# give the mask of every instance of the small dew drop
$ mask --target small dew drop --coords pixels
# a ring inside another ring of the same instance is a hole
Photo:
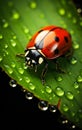
[[[48,86],[46,86],[46,91],[47,93],[51,93],[52,91],[52,89]]]
[[[9,48],[8,47],[8,44],[5,44],[5,49]]]
[[[77,127],[74,125],[72,125],[71,128],[74,129]]]
[[[65,16],[65,9],[61,8],[59,11],[59,14],[63,16],[64,14]]]
[[[48,108],[48,103],[45,101],[41,100],[40,102],[39,100],[38,107],[39,109],[43,111],[46,111]]]
[[[9,74],[12,74],[13,72],[12,68],[10,66],[6,65],[3,66],[7,69],[7,70]]]
[[[15,68],[16,64],[13,62],[11,62],[11,67],[14,68]]]
[[[63,80],[61,76],[59,76],[58,78],[57,76],[57,81],[59,81],[59,82]]]
[[[50,112],[56,112],[57,110],[56,106],[54,105],[50,105],[49,108]]]
[[[70,30],[70,34],[73,35],[74,34],[74,30]]]
[[[67,17],[68,15],[68,18],[72,18],[72,13],[68,13]]]
[[[16,87],[17,85],[16,81],[12,79],[11,79],[9,83],[10,86],[12,87]]]
[[[24,27],[24,33],[27,34],[29,33],[29,29],[28,28],[24,26],[23,29]]]
[[[75,89],[79,88],[79,84],[76,82],[74,82],[74,87]]]
[[[30,4],[30,8],[35,9],[37,6],[36,2],[32,1]]]
[[[15,40],[17,38],[16,35],[13,35],[13,39]]]
[[[35,85],[34,84],[30,82],[29,84],[29,88],[32,90],[35,90]]]
[[[24,78],[26,82],[26,83],[30,83],[30,79],[28,77],[24,77]]]
[[[73,48],[75,49],[79,49],[79,44],[75,42],[73,44]]]
[[[32,97],[34,97],[32,93],[28,92],[27,91],[25,95],[26,99],[30,100],[34,98]]]
[[[13,19],[15,19],[16,20],[20,18],[20,16],[18,12],[13,12],[13,17],[12,15]]]
[[[75,25],[77,23],[77,19],[76,18],[72,18],[74,19],[72,20]]]
[[[2,56],[0,56],[0,63],[3,59]]]
[[[67,92],[66,95],[67,99],[72,100],[74,99],[74,95],[70,92]]]
[[[55,91],[56,95],[61,96],[65,95],[64,94],[64,90],[62,88],[58,87],[56,87]]]
[[[82,76],[80,74],[77,78],[77,82],[82,82]]]
[[[77,63],[77,61],[75,57],[74,56],[71,60],[71,64],[73,65]]]
[[[67,124],[68,122],[68,120],[66,119],[62,121],[62,124]]]
[[[63,111],[67,112],[69,109],[69,107],[65,104],[63,104]]]
[[[78,8],[77,11],[79,14],[82,12],[82,9],[80,8]]]
[[[1,33],[0,35],[0,39],[3,39],[3,35]]]
[[[12,39],[10,41],[12,46],[15,47],[16,46],[16,42]]]
[[[20,67],[19,69],[18,67],[18,71],[21,75],[22,74],[24,73],[24,69]]]
[[[3,25],[3,28],[7,28],[9,26],[8,22],[5,21]]]

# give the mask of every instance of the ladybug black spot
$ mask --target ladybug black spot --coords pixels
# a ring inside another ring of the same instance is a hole
[[[54,52],[55,54],[59,54],[59,50],[57,48]]]
[[[57,37],[54,38],[56,42],[59,42],[59,37],[55,36]]]
[[[68,39],[65,35],[64,38],[64,39],[66,43],[68,43]]]

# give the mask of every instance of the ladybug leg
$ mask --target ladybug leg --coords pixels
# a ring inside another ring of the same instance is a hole
[[[72,48],[64,55],[65,59],[66,57],[69,61],[71,57],[72,57],[73,53],[73,48]]]
[[[42,83],[44,86],[45,82],[45,75],[47,71],[48,67],[48,63],[46,61],[44,69],[42,70],[41,77]]]
[[[25,54],[16,54],[17,58],[18,57],[24,58],[25,56]]]
[[[61,67],[58,61],[56,59],[55,63],[56,65],[56,69],[58,72],[65,73],[67,72],[62,68]]]

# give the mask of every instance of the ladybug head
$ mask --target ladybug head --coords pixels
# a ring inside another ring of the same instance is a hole
[[[38,50],[34,49],[28,49],[24,51],[26,52],[25,55],[26,65],[32,67],[39,65],[37,64],[42,64],[43,60],[44,62],[44,57],[42,55]]]

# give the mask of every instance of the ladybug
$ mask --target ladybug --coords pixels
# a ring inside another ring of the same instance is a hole
[[[57,58],[61,56],[66,54],[70,49],[72,45],[72,41],[70,33],[65,29],[58,26],[56,26],[50,25],[52,26],[48,26],[44,27],[41,29],[36,33],[35,33],[29,42],[26,46],[25,53],[25,57],[26,65],[31,67],[35,67],[35,71],[37,71],[37,66],[43,63],[44,61],[45,65],[44,68],[42,72],[41,79],[42,77],[42,82],[44,82],[45,73],[46,73],[48,67],[48,63],[47,60],[52,60]]]

